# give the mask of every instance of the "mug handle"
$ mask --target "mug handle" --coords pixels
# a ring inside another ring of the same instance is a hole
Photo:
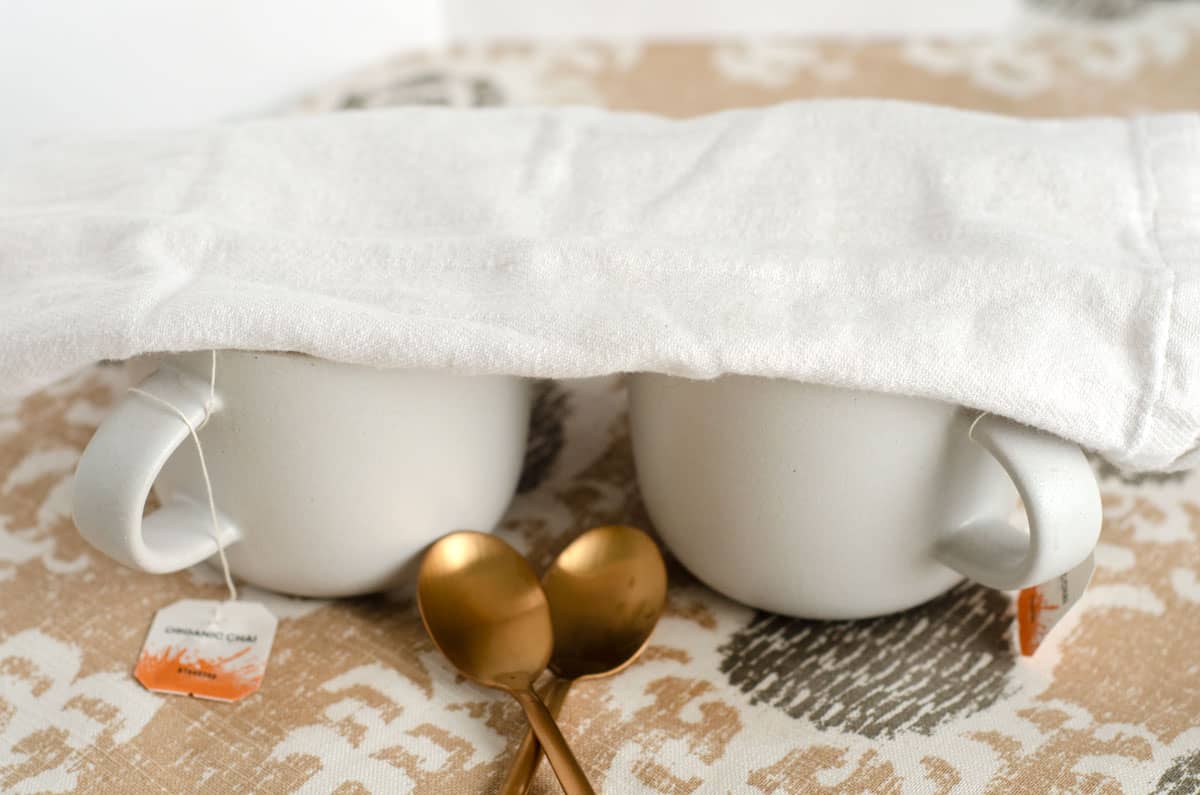
[[[1075,445],[1035,429],[989,414],[982,414],[971,425],[971,438],[989,452],[1006,471],[1021,497],[1028,520],[1029,532],[1013,526],[1005,519],[982,519],[971,521],[954,530],[937,545],[936,558],[968,578],[995,589],[1014,590],[1045,583],[1071,570],[1091,553],[1098,540],[1102,522],[1102,510],[1098,487],[1093,472],[1081,450]]]
[[[76,470],[73,491],[73,516],[81,535],[101,551],[125,565],[151,573],[175,572],[192,566],[219,552],[208,504],[181,494],[172,494],[159,509],[143,517],[145,503],[156,478],[173,452],[191,436],[189,429],[172,411],[143,396],[129,393],[98,428],[83,453]],[[165,365],[143,382],[139,388],[177,407],[194,427],[199,427],[207,415],[208,383]],[[221,547],[240,541],[241,533],[225,516],[217,515]]]

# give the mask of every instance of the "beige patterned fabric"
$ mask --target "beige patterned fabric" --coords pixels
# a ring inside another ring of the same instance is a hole
[[[969,584],[908,613],[864,622],[818,623],[756,613],[705,589],[672,563],[669,608],[642,660],[614,679],[580,684],[561,716],[564,731],[599,791],[619,793],[1010,793],[1191,793],[1200,791],[1200,472],[1127,480],[1097,462],[1106,512],[1094,584],[1079,607],[1034,659],[1013,655],[1010,597]],[[525,726],[514,702],[457,677],[429,643],[410,602],[385,596],[335,602],[296,600],[247,589],[281,618],[263,690],[237,705],[155,695],[143,690],[130,674],[154,611],[182,597],[221,598],[220,575],[205,567],[167,577],[124,570],[83,543],[69,519],[71,472],[93,429],[143,365],[102,365],[0,411],[0,792],[484,793],[497,787]],[[956,42],[859,43],[800,41],[490,47],[399,58],[309,98],[307,112],[400,103],[592,103],[680,115],[810,96],[890,96],[1026,115],[1063,115],[1197,107],[1200,96],[1200,7],[1176,4],[1097,29],[1040,27],[999,39]],[[543,568],[571,537],[592,525],[620,522],[648,526],[633,478],[621,377],[539,386],[526,471],[501,533]],[[558,791],[544,767],[536,791]]]

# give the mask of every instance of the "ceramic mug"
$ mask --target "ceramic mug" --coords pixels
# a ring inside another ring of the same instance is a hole
[[[770,611],[816,619],[862,618],[908,609],[945,591],[965,577],[998,589],[1016,589],[1051,580],[1081,563],[1096,545],[1102,520],[1098,485],[1079,447],[1009,420],[938,401],[745,376],[700,381],[650,374],[631,376],[630,397],[633,448],[640,487],[650,517],[666,546],[703,582],[738,601]],[[1028,519],[1028,531],[1009,523],[1019,493]]]
[[[440,535],[458,529],[490,530],[501,517],[516,488],[523,459],[530,408],[529,383],[511,376],[469,376],[417,370],[383,369],[337,363],[299,354],[226,351],[217,354],[214,412],[205,423],[205,402],[209,397],[211,352],[171,355],[139,388],[174,404],[198,427],[219,515],[220,536],[233,574],[246,582],[289,594],[327,597],[368,593],[403,583],[420,550]],[[81,534],[101,551],[133,568],[156,573],[177,571],[213,557],[217,550],[199,459],[187,426],[169,408],[130,392],[99,427],[78,464],[74,486],[74,517]],[[143,518],[144,505],[153,485],[161,506]]]

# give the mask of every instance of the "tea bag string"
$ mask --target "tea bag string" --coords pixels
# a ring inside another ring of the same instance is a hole
[[[237,601],[237,591],[233,581],[225,552],[220,540],[219,523],[215,506],[214,495],[203,449],[197,433],[197,428],[177,406],[162,398],[137,387],[130,387],[129,391],[142,396],[172,411],[187,426],[196,448],[205,486],[211,521],[211,533],[217,548],[225,583],[229,593],[229,601]],[[212,413],[215,402],[216,350],[212,350],[209,395],[204,405],[205,413],[199,427],[204,427]]]
[[[968,430],[968,439],[976,444],[980,443],[974,439],[974,435],[975,429],[981,420],[990,415],[990,412],[986,411],[981,411],[975,419],[971,423]]]

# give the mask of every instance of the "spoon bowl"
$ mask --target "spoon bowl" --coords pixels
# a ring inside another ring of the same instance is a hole
[[[506,689],[529,685],[547,666],[554,644],[551,614],[547,600],[535,573],[526,560],[500,538],[479,532],[458,532],[444,537],[429,548],[420,568],[417,589],[419,611],[426,628],[435,645],[460,672],[486,686]]]
[[[575,539],[559,556],[543,577],[542,585],[548,601],[553,630],[553,652],[549,662],[550,670],[560,678],[575,680],[612,675],[631,665],[648,641],[663,611],[667,589],[667,577],[664,563],[656,545],[644,532],[628,526],[613,525],[594,528]]]

